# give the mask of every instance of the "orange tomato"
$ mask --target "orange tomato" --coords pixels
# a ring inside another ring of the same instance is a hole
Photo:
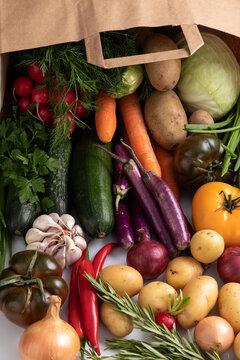
[[[196,231],[207,229],[214,230],[224,237],[225,247],[234,246],[240,246],[240,206],[240,189],[223,182],[210,182],[201,186],[194,194],[192,202],[192,219],[194,227]]]

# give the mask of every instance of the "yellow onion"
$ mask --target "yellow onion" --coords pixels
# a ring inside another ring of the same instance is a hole
[[[218,316],[208,316],[200,321],[196,326],[194,332],[194,337],[195,341],[199,347],[203,351],[208,352],[212,350],[218,351],[219,355],[225,352],[232,346],[234,339],[234,331],[231,325],[224,319]]]
[[[59,317],[59,312],[61,304],[61,298],[53,294],[50,298],[50,304],[46,315],[43,319],[32,324],[24,331],[20,339],[19,348],[20,355],[22,360],[74,360],[77,358],[80,348],[80,341],[78,335],[73,327]]]

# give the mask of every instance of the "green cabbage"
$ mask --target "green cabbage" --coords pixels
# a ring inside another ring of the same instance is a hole
[[[210,33],[202,33],[204,44],[198,51],[188,58],[183,59],[180,79],[177,85],[176,89],[185,109],[189,113],[201,109],[207,111],[216,120],[221,118],[230,111],[238,99],[240,91],[240,67],[234,55],[226,43],[217,36]],[[181,48],[187,45],[184,39],[180,39],[177,45]]]
[[[120,98],[124,96],[128,95],[136,91],[136,90],[139,86],[143,80],[143,69],[142,65],[133,65],[126,67],[126,70],[122,73],[121,78],[118,82],[117,80],[116,83],[111,89],[108,89],[108,91],[112,97],[116,98]]]

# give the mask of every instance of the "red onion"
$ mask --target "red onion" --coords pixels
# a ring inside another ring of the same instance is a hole
[[[169,259],[168,251],[166,247],[162,244],[156,241],[152,240],[143,240],[137,243],[131,248],[129,250],[127,254],[127,264],[140,272],[144,279],[153,279],[159,276],[164,271],[167,266]]]
[[[225,248],[225,249],[223,253],[219,258],[217,263],[217,267],[218,273],[221,279],[225,282],[235,282],[240,283],[240,246],[234,246],[232,247]]]

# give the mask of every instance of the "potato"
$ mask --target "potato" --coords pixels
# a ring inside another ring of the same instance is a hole
[[[190,256],[182,256],[174,258],[172,261],[170,261],[166,269],[165,275],[167,283],[176,289],[183,289],[188,282],[193,278],[202,275],[203,271],[203,268],[201,264],[196,260]]]
[[[221,287],[221,288],[219,292],[218,303],[218,308],[220,316],[227,320],[233,328],[235,333],[239,332],[240,330],[240,301],[239,303],[240,295],[240,283],[230,282],[225,284]]]
[[[239,359],[240,360],[240,331],[236,336],[234,340],[233,346],[234,352],[235,356],[236,354],[237,359]]]
[[[124,296],[125,292],[131,297],[139,293],[143,286],[143,279],[141,274],[137,270],[132,267],[125,265],[120,265],[114,264],[116,265],[110,265],[102,269],[100,273],[103,281],[109,283],[113,288],[120,296]]]
[[[194,258],[200,262],[207,263],[211,263],[218,259],[222,254],[224,250],[225,246],[224,239],[220,234],[213,230],[208,229],[204,229],[196,232],[192,237],[190,243],[190,247],[191,253]]]
[[[197,110],[193,112],[189,118],[188,121],[189,124],[214,124],[214,121],[211,115],[207,112],[203,110]]]
[[[175,59],[173,60],[169,60],[161,61],[150,63],[145,64],[145,68],[150,82],[155,89],[161,91],[165,91],[173,89],[176,85],[180,77],[181,71],[181,59]],[[168,51],[177,49],[177,46],[174,41],[167,36],[159,33],[153,33],[146,38],[143,48],[144,53],[150,53]]]
[[[201,320],[206,317],[209,312],[214,306],[217,300],[218,296],[218,286],[217,282],[212,276],[202,275],[192,279],[183,289],[183,296],[191,298],[184,308],[183,312],[177,315],[177,320],[180,326],[186,329],[194,327]]]
[[[138,299],[138,301],[141,308],[146,307],[146,308],[150,305],[155,315],[160,312],[164,312],[168,310],[168,303],[169,295],[171,295],[171,299],[174,300],[173,299],[177,294],[176,290],[171,286],[165,283],[166,282],[156,281],[152,281],[143,287],[139,294]]]
[[[153,91],[149,97],[146,100],[144,107],[144,114],[147,127],[150,133],[156,142],[160,145],[167,150],[172,150],[187,137],[187,132],[183,129],[185,124],[187,124],[187,117],[185,111],[179,98],[173,90],[170,90],[165,92]]]
[[[103,323],[107,328],[113,335],[118,337],[122,337],[126,336],[132,332],[133,328],[133,321],[132,317],[116,311],[114,305],[104,302],[101,304],[100,311],[100,317]]]

